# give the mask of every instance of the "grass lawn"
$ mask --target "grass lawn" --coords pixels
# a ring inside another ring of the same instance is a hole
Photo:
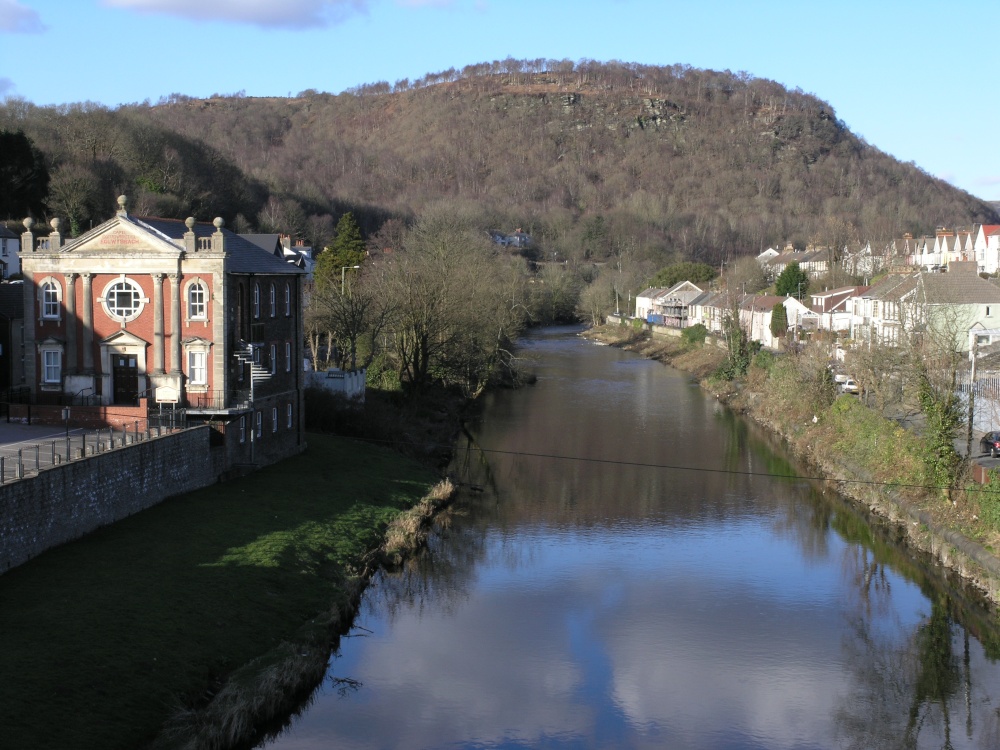
[[[343,575],[364,552],[378,544],[388,521],[420,499],[436,479],[431,472],[389,451],[346,439],[310,434],[306,453],[240,479],[175,498],[42,556],[0,577],[0,747],[29,749],[137,748],[150,741],[173,710],[198,696],[232,670],[281,643],[317,615],[328,611],[344,596]]]

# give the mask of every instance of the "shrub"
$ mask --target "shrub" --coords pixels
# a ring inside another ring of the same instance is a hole
[[[705,338],[707,334],[707,330],[704,325],[700,323],[684,329],[681,334],[681,338],[686,348],[692,348],[703,345]]]
[[[989,481],[980,487],[978,492],[969,494],[978,498],[980,508],[979,517],[982,523],[986,525],[993,531],[1000,531],[1000,472],[991,469],[988,473]]]

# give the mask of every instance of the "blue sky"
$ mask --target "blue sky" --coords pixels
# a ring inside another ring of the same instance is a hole
[[[997,16],[995,0],[910,1],[877,0],[816,3],[808,1],[695,0],[0,0],[0,97],[21,97],[42,105],[91,101],[112,105],[150,100],[175,92],[197,97],[245,91],[247,95],[287,95],[310,89],[336,93],[362,83],[418,78],[427,73],[505,57],[612,60],[742,71],[812,93],[829,102],[846,125],[875,146],[984,199],[1000,199],[1000,160],[996,146],[1000,99],[994,92],[1000,69],[1000,48],[991,29]]]

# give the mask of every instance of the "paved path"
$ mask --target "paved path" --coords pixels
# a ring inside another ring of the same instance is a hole
[[[31,425],[15,422],[0,421],[0,483],[5,483],[33,475],[50,466],[123,446],[123,439],[126,445],[157,436],[158,432],[156,428],[149,434],[142,430],[137,433],[133,427],[125,433],[120,429],[112,431],[107,428],[99,430],[77,428],[68,430],[50,425]]]

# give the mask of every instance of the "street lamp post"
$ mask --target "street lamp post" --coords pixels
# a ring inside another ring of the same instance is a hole
[[[351,269],[359,269],[361,265],[356,265],[352,266],[346,266],[342,267],[342,281],[341,296],[344,296],[345,292],[346,274],[346,270]]]

